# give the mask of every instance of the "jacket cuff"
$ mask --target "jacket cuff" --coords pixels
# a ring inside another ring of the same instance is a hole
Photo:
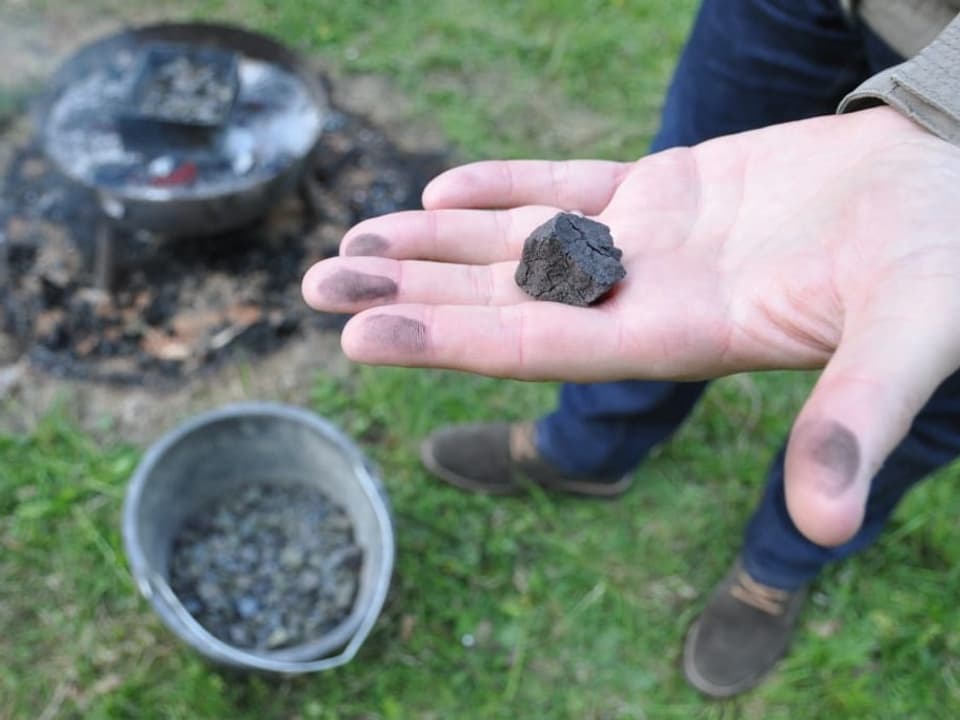
[[[883,104],[889,105],[940,137],[956,145],[960,145],[960,16],[957,16],[934,41],[913,58],[871,77],[843,99],[838,108],[839,113],[855,111]]]

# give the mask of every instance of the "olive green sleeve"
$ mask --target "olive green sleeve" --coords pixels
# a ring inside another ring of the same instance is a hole
[[[838,109],[841,114],[883,104],[888,104],[938,136],[956,145],[960,145],[960,16],[957,16],[935,40],[912,59],[873,76],[844,98]]]

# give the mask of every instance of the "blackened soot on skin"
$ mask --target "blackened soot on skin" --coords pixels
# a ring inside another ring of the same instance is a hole
[[[351,240],[346,246],[344,251],[344,255],[349,256],[385,256],[391,244],[383,237],[376,234],[368,233],[359,235]]]
[[[377,315],[368,319],[364,324],[366,339],[373,344],[379,346],[385,346],[408,355],[421,355],[427,350],[429,340],[426,326],[420,321],[396,315]]]
[[[846,491],[854,482],[860,467],[861,455],[858,439],[850,429],[835,421],[805,423],[799,430],[802,446],[815,462],[830,472],[821,477],[819,485],[824,492],[834,497]]]
[[[392,280],[386,277],[347,270],[341,270],[325,279],[318,286],[318,291],[325,296],[342,302],[353,303],[394,298],[397,293],[397,284]]]

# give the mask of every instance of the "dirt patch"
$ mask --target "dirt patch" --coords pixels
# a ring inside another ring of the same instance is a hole
[[[118,439],[139,444],[147,444],[191,415],[231,402],[247,400],[269,400],[303,406],[309,404],[311,381],[318,372],[341,378],[349,371],[349,363],[341,352],[338,335],[320,331],[310,331],[265,358],[231,364],[206,377],[186,381],[178,387],[164,390],[115,386],[53,378],[21,361],[0,368],[0,432],[28,432],[47,413],[54,409],[77,422],[100,439],[108,441]]]

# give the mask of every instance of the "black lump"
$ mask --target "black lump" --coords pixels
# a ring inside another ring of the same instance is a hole
[[[620,261],[623,252],[614,246],[609,226],[574,213],[559,213],[547,222],[535,229],[526,240],[515,276],[516,284],[533,298],[579,306],[588,306],[602,298],[614,285],[625,277],[626,272]]]

